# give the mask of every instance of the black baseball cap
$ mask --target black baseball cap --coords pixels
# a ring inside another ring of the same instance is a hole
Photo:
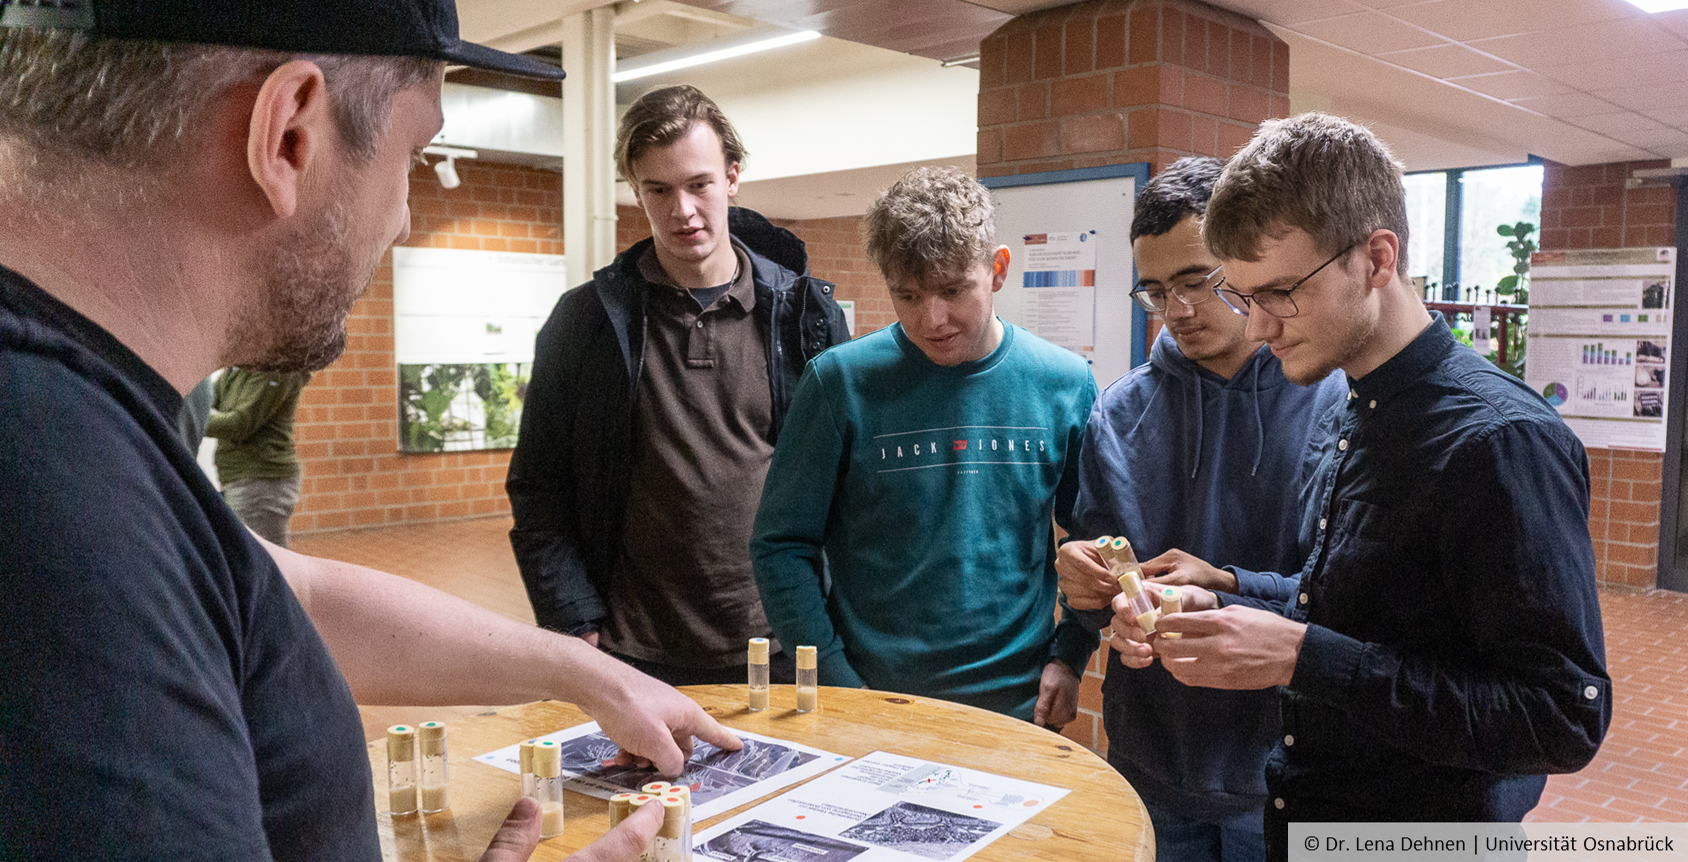
[[[83,30],[104,37],[156,41],[183,42],[274,50],[292,53],[422,57],[530,78],[562,80],[564,71],[542,61],[462,41],[454,0],[0,0],[0,27],[51,28]]]

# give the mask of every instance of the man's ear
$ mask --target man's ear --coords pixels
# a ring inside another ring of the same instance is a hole
[[[993,254],[992,271],[992,293],[997,292],[1003,287],[1007,279],[1011,256],[1008,246],[999,246]]]
[[[247,159],[253,179],[266,196],[275,214],[283,218],[291,216],[297,208],[304,176],[327,156],[327,146],[336,134],[323,73],[314,62],[295,60],[284,64],[271,73],[260,88],[252,112],[248,136]]]
[[[1380,287],[1388,283],[1395,272],[1399,255],[1399,237],[1392,231],[1385,229],[1378,229],[1365,241],[1368,270],[1366,274],[1369,287]]]

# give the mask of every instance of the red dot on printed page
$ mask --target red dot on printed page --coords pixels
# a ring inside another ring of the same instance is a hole
[[[795,816],[795,819],[799,820],[806,819],[806,815],[802,815],[800,814]]]
[[[1035,807],[1040,804],[1039,800],[1032,799],[1034,800],[1027,800],[1024,804],[1025,807]]]
[[[976,809],[981,809],[983,806],[979,804],[975,804],[973,807]]]

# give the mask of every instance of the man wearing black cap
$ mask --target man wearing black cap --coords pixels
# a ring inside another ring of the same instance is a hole
[[[446,62],[559,79],[561,70],[460,42],[452,0],[217,0],[0,0],[0,588],[7,606],[0,628],[0,858],[378,860],[373,788],[356,703],[499,703],[554,697],[580,703],[624,748],[623,759],[647,758],[674,774],[693,736],[734,749],[738,741],[684,697],[573,639],[525,626],[398,577],[292,553],[253,537],[218,498],[173,429],[182,394],[216,367],[233,364],[278,371],[321,369],[345,346],[344,319],[387,247],[408,235],[408,169],[441,126],[440,83]],[[515,808],[485,859],[525,859],[538,839],[539,809],[526,801]],[[634,859],[661,819],[642,815],[582,852],[580,859]]]

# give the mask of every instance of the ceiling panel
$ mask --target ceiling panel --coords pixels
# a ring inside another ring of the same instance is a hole
[[[1490,0],[1434,0],[1427,3],[1418,3],[1390,8],[1389,14],[1453,40],[1463,41],[1512,35],[1548,26],[1530,7],[1534,5],[1529,3],[1494,2]]]
[[[1621,20],[1601,22],[1474,41],[1469,46],[1525,67],[1599,61],[1620,53],[1626,57],[1646,56],[1688,49],[1688,44],[1682,38],[1642,20]]]
[[[1657,120],[1632,111],[1619,111],[1619,112],[1575,117],[1572,121],[1576,125],[1603,133],[1613,133],[1664,130],[1668,125]]]
[[[1672,82],[1660,84],[1633,84],[1611,89],[1593,89],[1592,94],[1623,107],[1635,110],[1676,107],[1688,105],[1688,86],[1680,82]]]
[[[1367,7],[1351,0],[1299,0],[1289,4],[1281,0],[1231,0],[1215,4],[1253,19],[1270,21],[1287,26],[1297,25],[1317,20],[1365,12]]]
[[[1610,137],[1641,148],[1652,150],[1662,156],[1667,156],[1676,148],[1688,146],[1688,132],[1676,129],[1662,129],[1664,130],[1612,133]]]
[[[1551,95],[1571,92],[1572,88],[1565,84],[1530,71],[1523,70],[1455,79],[1449,82],[1502,100]]]
[[[1305,35],[1338,45],[1352,51],[1372,55],[1442,44],[1446,41],[1435,35],[1402,23],[1377,12],[1364,12],[1358,14],[1310,22],[1296,27],[1297,31]]]
[[[936,59],[944,59],[978,51],[979,42],[1015,16],[963,0],[679,0],[687,5],[752,18],[797,30],[815,29],[831,37]]]
[[[1644,56],[1619,55],[1582,63],[1539,67],[1537,71],[1571,86],[1588,91],[1623,88],[1640,85],[1657,84],[1682,86],[1688,84],[1688,49],[1669,53]]]
[[[1423,48],[1380,54],[1379,59],[1438,78],[1444,79],[1516,70],[1512,65],[1456,44],[1444,44]]]
[[[1511,104],[1553,117],[1566,118],[1610,114],[1619,108],[1615,105],[1584,93],[1576,92],[1570,92],[1556,95],[1510,100]]]
[[[1649,109],[1642,112],[1646,115],[1667,125],[1683,129],[1688,129],[1688,105],[1674,107]]]

